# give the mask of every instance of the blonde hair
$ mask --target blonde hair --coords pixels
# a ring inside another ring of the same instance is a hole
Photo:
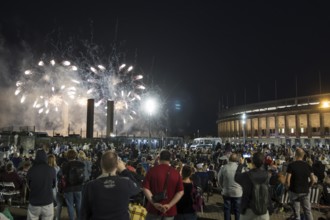
[[[86,155],[84,151],[80,150],[78,154],[78,159],[84,160],[88,160],[87,159]]]
[[[56,159],[55,155],[51,154],[49,155],[48,156],[48,165],[52,167],[56,167],[57,166]]]

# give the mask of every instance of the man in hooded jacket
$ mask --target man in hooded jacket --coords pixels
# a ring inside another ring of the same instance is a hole
[[[55,170],[47,164],[47,157],[46,152],[42,149],[36,150],[36,157],[33,163],[33,165],[29,170],[27,174],[27,183],[30,190],[29,197],[29,204],[27,214],[27,220],[33,220],[35,219],[38,220],[40,216],[42,220],[52,220],[54,215],[53,194],[53,187],[55,187],[56,179],[56,175]]]

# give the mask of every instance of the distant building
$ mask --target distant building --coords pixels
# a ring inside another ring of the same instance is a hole
[[[220,110],[217,122],[218,134],[224,141],[237,142],[247,141],[293,145],[316,145],[320,144],[325,145],[329,145],[330,141],[330,93],[318,95],[301,97],[264,102],[257,103],[241,106],[232,107],[228,109]]]

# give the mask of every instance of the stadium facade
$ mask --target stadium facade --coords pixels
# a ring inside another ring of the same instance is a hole
[[[223,109],[219,111],[217,123],[218,136],[228,141],[236,143],[245,141],[252,142],[275,144],[298,145],[329,145],[330,141],[330,93],[317,95],[284,99],[257,103]]]

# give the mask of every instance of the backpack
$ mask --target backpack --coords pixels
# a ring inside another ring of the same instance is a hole
[[[249,206],[256,215],[262,215],[267,213],[269,200],[269,193],[268,182],[268,178],[262,183],[257,183],[253,177],[252,176],[251,172],[248,172],[248,176],[251,181],[253,185],[250,202],[249,201]]]
[[[197,212],[198,212],[202,211],[204,204],[204,202],[203,193],[201,188],[193,184],[192,185],[191,196],[193,203],[193,209]]]
[[[81,185],[84,183],[85,177],[85,165],[84,163],[79,161],[75,161],[75,162],[70,164],[69,172],[68,173],[68,177],[67,179],[70,185],[72,186],[76,186]]]

